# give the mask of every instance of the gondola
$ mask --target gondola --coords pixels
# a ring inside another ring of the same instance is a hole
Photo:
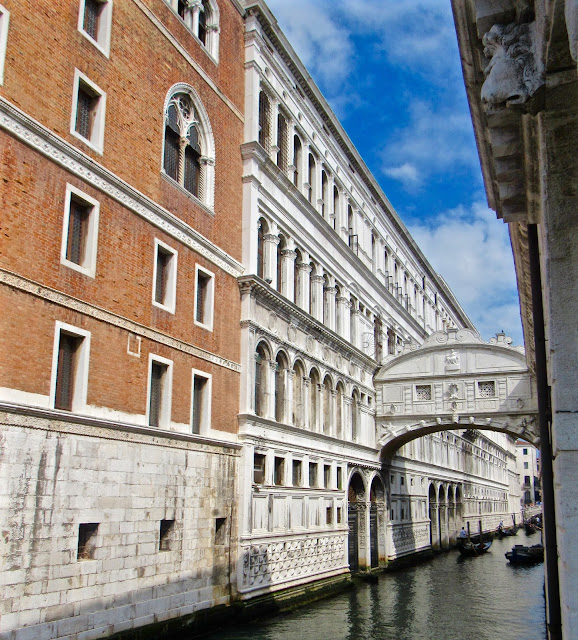
[[[474,543],[465,539],[460,539],[458,542],[458,549],[461,555],[465,557],[475,557],[480,555],[488,551],[492,544],[491,540],[489,541]]]
[[[515,545],[512,550],[505,553],[505,556],[511,564],[522,565],[531,565],[543,562],[544,558],[544,547],[540,543],[529,547],[522,545]]]
[[[524,522],[524,527],[526,535],[531,535],[538,531],[542,531],[542,521],[541,516],[533,516]]]
[[[496,534],[499,539],[501,539],[505,537],[513,536],[517,535],[517,531],[518,531],[517,527],[514,526],[509,528],[504,527],[500,527],[496,530]]]

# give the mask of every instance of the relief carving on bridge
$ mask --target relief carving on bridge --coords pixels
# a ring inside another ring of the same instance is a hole
[[[477,333],[469,329],[453,330],[430,335],[419,348],[389,357],[374,378],[378,399],[376,412],[379,444],[388,450],[395,443],[400,445],[420,435],[445,429],[484,428],[504,431],[536,444],[539,440],[535,383],[528,369],[523,349],[512,345],[511,339],[501,332],[486,344]]]

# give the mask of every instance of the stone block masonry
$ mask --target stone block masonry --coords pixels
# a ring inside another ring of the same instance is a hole
[[[1,639],[79,637],[98,637],[145,624],[180,616],[185,606],[193,610],[226,602],[235,588],[230,547],[236,524],[235,494],[238,459],[237,448],[155,438],[97,427],[81,427],[33,417],[12,416],[5,413],[1,416],[0,508],[3,567],[0,590],[2,605]],[[88,544],[90,551],[82,554],[82,528],[89,522],[96,531]],[[215,545],[216,519],[224,519],[227,534]],[[161,522],[172,521],[170,531],[163,532]]]

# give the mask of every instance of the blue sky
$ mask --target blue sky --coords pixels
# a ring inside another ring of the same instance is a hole
[[[322,91],[383,190],[437,272],[443,276],[486,341],[502,328],[518,345],[523,343],[513,260],[506,227],[487,206],[461,71],[459,55],[449,0],[267,0],[281,27]]]

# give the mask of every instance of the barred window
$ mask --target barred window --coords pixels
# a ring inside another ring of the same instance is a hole
[[[278,149],[277,156],[277,166],[284,172],[286,172],[288,167],[288,125],[286,117],[281,113],[278,114],[277,129],[277,145]]]
[[[98,228],[99,202],[68,183],[66,187],[66,196],[63,223],[63,231],[61,253],[61,263],[90,277],[95,277]]]
[[[495,381],[484,381],[482,382],[478,382],[478,393],[480,398],[486,398],[495,397]]]
[[[103,149],[104,133],[104,123],[106,96],[102,90],[79,71],[75,69],[73,104],[71,119],[71,133],[100,153]]]
[[[271,126],[271,108],[270,99],[264,91],[261,91],[259,95],[259,133],[258,140],[268,153],[270,150]]]
[[[432,390],[431,385],[416,385],[416,400],[432,400]]]
[[[113,0],[80,0],[80,7],[78,21],[78,29],[81,33],[107,56],[109,55],[112,11]]]

